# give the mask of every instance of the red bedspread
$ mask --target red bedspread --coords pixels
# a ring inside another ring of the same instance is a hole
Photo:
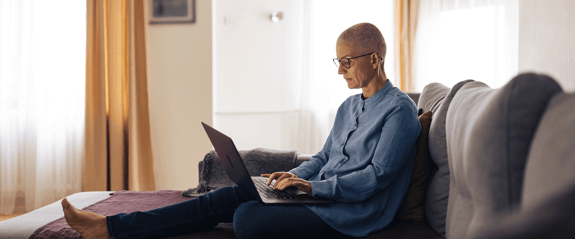
[[[107,216],[114,215],[120,213],[130,213],[136,211],[146,211],[170,205],[187,200],[192,198],[181,196],[182,191],[168,190],[162,190],[160,191],[146,192],[120,191],[115,193],[110,197],[82,209],[84,210]],[[70,227],[62,217],[45,225],[34,232],[30,238],[84,238]],[[227,228],[229,225],[222,224],[208,235],[198,236],[219,237],[236,237],[233,233],[233,228]],[[191,238],[196,237],[189,235],[183,235],[175,238]]]

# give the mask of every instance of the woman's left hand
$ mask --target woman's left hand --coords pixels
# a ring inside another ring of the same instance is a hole
[[[307,193],[308,195],[313,196],[312,191],[311,185],[309,181],[298,178],[286,178],[277,183],[277,185],[274,185],[274,189],[283,190],[289,187],[296,187],[303,191]]]

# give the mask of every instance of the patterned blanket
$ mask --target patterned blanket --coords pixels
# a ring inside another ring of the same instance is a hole
[[[283,171],[289,171],[297,165],[298,150],[276,150],[261,148],[257,148],[252,150],[240,150],[239,153],[248,171],[251,176],[259,176],[262,174]],[[190,197],[200,196],[207,193],[215,190],[221,187],[231,186],[236,185],[229,178],[215,151],[210,151],[199,164],[200,170],[198,187],[185,190],[183,195]]]

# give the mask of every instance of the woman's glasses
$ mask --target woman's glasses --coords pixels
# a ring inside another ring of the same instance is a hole
[[[350,60],[353,59],[361,57],[370,55],[376,52],[372,52],[370,53],[354,57],[348,57],[340,59],[336,58],[333,59],[333,61],[337,68],[339,69],[339,64],[341,63],[344,67],[344,68],[348,69],[351,67],[351,63]]]

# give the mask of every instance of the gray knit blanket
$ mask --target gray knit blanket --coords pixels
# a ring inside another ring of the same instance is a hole
[[[248,171],[251,176],[259,176],[262,174],[283,171],[289,171],[297,165],[297,155],[299,154],[297,150],[288,151],[284,150],[274,150],[261,148],[257,148],[252,150],[240,150],[239,153]],[[203,161],[199,163],[200,168],[199,185],[195,188],[190,188],[182,193],[183,196],[192,197],[203,195],[222,187],[237,185],[230,180],[215,151],[213,150],[206,154]]]

